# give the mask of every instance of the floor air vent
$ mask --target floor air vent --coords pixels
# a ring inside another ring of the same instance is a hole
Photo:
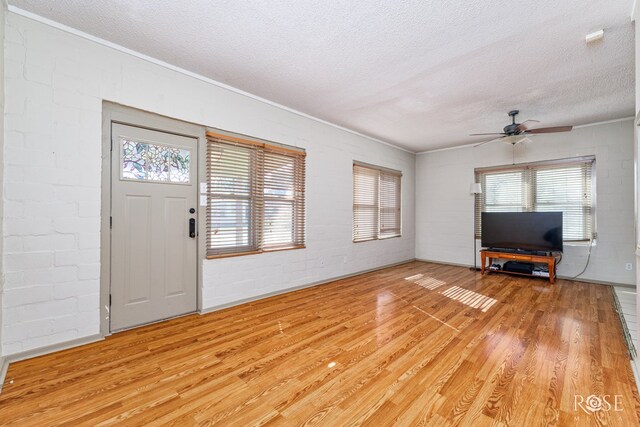
[[[625,311],[621,303],[615,288],[614,286],[610,286],[611,291],[613,298],[616,312],[618,313],[622,327],[624,336],[631,359],[637,359],[637,353],[627,320],[625,319],[624,312]],[[634,329],[635,331],[635,324]]]

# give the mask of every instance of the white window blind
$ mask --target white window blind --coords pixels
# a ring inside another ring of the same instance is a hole
[[[362,166],[354,165],[353,170],[353,189],[354,193],[353,216],[353,242],[377,239],[379,230],[379,217],[378,213],[379,199],[379,173],[377,170]]]
[[[564,167],[548,168],[540,168],[532,170],[532,177],[535,210],[540,212],[563,211],[563,240],[568,241],[588,240],[592,237],[593,231],[592,169],[591,163],[577,165],[569,165]]]
[[[485,195],[484,208],[484,212],[519,212],[528,210],[526,182],[523,171],[505,171],[483,175],[483,194]]]
[[[213,133],[208,131],[207,173],[208,181],[207,238],[207,256],[212,257],[305,247],[305,152],[301,151]]]
[[[401,215],[400,192],[400,183],[401,179],[400,175],[382,172],[380,172],[380,181],[379,185],[380,195],[380,238],[399,236],[401,232]]]
[[[400,236],[401,232],[401,172],[357,164],[353,164],[353,241],[356,242]]]
[[[264,158],[264,211],[263,234],[264,239],[263,246],[264,250],[283,248],[300,247],[304,245],[305,237],[304,185],[305,179],[304,156],[265,149]]]
[[[594,231],[594,224],[593,173],[595,160],[594,156],[554,161],[489,169],[476,169],[476,181],[481,183],[483,193],[476,195],[475,234],[478,239],[481,234],[481,212],[563,212],[563,241],[586,241],[592,238]]]
[[[207,159],[208,165],[208,222],[207,226],[208,236],[208,255],[256,251],[260,248],[259,232],[262,203],[259,192],[261,187],[262,152],[253,146],[247,146],[219,141],[210,141]]]

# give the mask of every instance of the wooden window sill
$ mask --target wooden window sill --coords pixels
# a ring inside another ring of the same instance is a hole
[[[234,253],[230,253],[211,255],[207,255],[205,259],[214,259],[234,257],[247,255],[251,255],[274,252],[291,250],[302,249],[306,248],[305,244],[304,245],[289,247],[277,248],[273,248],[255,251]]]

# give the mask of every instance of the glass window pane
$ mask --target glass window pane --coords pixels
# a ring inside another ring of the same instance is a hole
[[[212,212],[210,216],[211,229],[210,242],[210,246],[222,249],[224,248],[248,246],[250,242],[249,226],[250,212],[250,200],[224,199],[215,199],[214,203],[216,207]]]
[[[169,169],[169,174],[171,182],[189,183],[190,177],[190,151],[185,149],[176,149],[172,149],[172,154]]]
[[[250,147],[243,147],[231,144],[209,145],[208,161],[209,181],[208,189],[209,193],[208,242],[208,253],[221,254],[235,252],[248,252],[257,250],[256,222],[258,218],[260,205],[255,201],[257,151]]]
[[[169,174],[168,173],[168,165],[169,149],[158,145],[148,144],[147,154],[148,174],[148,179],[155,181],[168,181]]]
[[[152,144],[129,140],[123,138],[121,141],[121,157],[122,161],[121,168],[121,174],[123,179],[163,182],[185,183],[189,183],[190,179],[190,150],[166,146],[159,144]]]
[[[584,209],[585,201],[585,181],[583,171],[581,166],[550,169],[543,169],[536,171],[536,197],[535,201],[536,211],[547,212],[563,211],[563,234],[564,240],[580,240],[585,238],[588,234],[585,215],[589,210]]]
[[[295,158],[278,153],[266,152],[264,156],[264,178],[263,185],[264,203],[263,244],[266,249],[290,246],[294,243],[295,203],[294,197],[295,187]]]
[[[265,246],[291,244],[294,238],[293,226],[294,214],[294,205],[292,200],[265,200],[264,211],[263,237]]]
[[[485,176],[484,194],[485,206],[484,212],[519,212],[524,210],[525,204],[523,199],[522,182],[522,172],[501,173],[488,175]]]
[[[147,178],[146,161],[146,154],[147,144],[122,139],[122,177],[128,179],[141,179],[143,180]]]

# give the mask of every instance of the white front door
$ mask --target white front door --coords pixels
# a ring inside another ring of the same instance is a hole
[[[122,124],[112,123],[111,177],[112,193],[111,210],[111,296],[110,329],[116,331],[196,311],[197,271],[197,139]]]

